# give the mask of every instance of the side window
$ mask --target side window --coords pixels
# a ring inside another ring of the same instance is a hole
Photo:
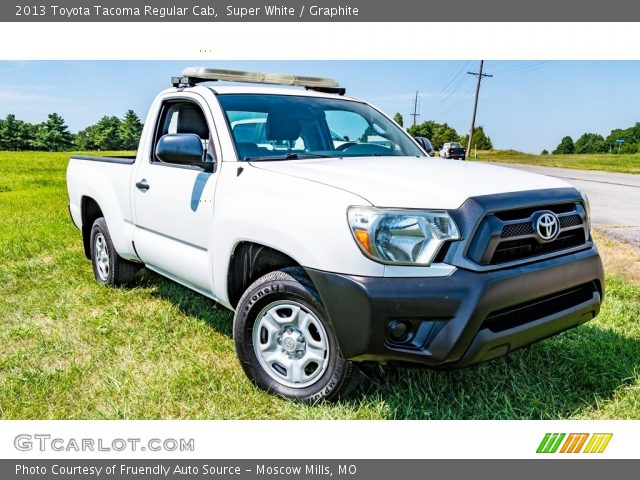
[[[156,133],[154,143],[154,151],[152,157],[153,162],[168,164],[158,159],[155,153],[155,147],[162,136],[168,134],[194,134],[199,136],[202,142],[204,151],[210,154],[215,158],[215,154],[210,143],[210,131],[204,114],[200,106],[193,102],[177,101],[168,101],[163,104],[156,128]]]

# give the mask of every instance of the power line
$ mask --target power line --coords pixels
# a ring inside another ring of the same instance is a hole
[[[452,96],[456,93],[465,82],[466,75],[464,75],[464,70],[470,67],[470,62],[459,62],[456,69],[454,69],[453,74],[445,84],[440,88],[435,89],[439,94],[437,98],[429,104],[430,108],[430,115],[435,110],[441,110],[447,107],[447,103]]]
[[[479,94],[481,83],[482,78],[489,77],[493,77],[493,75],[483,73],[484,60],[480,60],[479,72],[466,72],[469,74],[477,77],[477,83],[476,87],[474,105],[467,147],[467,156],[470,154],[473,134],[474,133],[476,116]]]

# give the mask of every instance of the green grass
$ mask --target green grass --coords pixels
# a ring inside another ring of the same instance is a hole
[[[231,313],[197,294],[151,273],[144,273],[134,289],[110,289],[95,285],[89,261],[84,258],[79,233],[67,217],[64,175],[68,154],[0,153],[0,419],[132,419],[181,418],[299,419],[477,419],[640,418],[640,287],[609,274],[607,298],[600,316],[593,322],[495,361],[463,370],[447,372],[399,369],[390,373],[390,394],[367,382],[347,400],[339,403],[304,406],[276,398],[254,388],[243,374],[236,359],[231,334]]]
[[[535,155],[527,154],[510,150],[493,150],[489,151],[478,151],[478,160],[508,163],[514,163],[567,168],[574,169],[597,170],[611,172],[640,174],[640,154],[585,154],[563,155]]]

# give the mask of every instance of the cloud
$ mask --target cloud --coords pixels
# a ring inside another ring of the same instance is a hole
[[[49,86],[18,87],[6,85],[0,85],[0,103],[5,104],[16,104],[26,102],[37,102],[56,103],[64,101],[63,99],[58,96],[51,95],[46,93],[55,89]]]

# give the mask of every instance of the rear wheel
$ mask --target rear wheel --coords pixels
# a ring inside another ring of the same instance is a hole
[[[133,262],[128,261],[119,256],[114,247],[105,221],[103,217],[95,220],[91,230],[90,243],[90,248],[94,274],[96,281],[101,284],[117,286],[127,284],[132,282],[141,265]]]
[[[346,394],[356,386],[359,374],[352,363],[342,357],[334,334],[318,295],[302,268],[289,268],[267,274],[250,286],[239,301],[234,320],[234,338],[239,359],[246,374],[258,387],[284,397],[311,403],[321,400],[333,400]]]

